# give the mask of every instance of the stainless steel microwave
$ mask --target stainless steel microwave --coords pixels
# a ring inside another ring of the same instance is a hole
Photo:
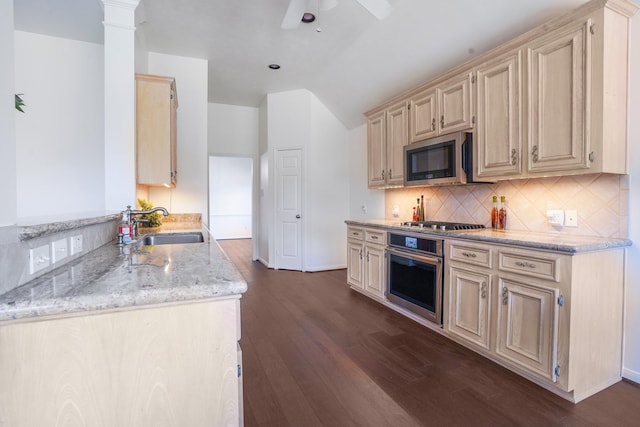
[[[467,132],[457,132],[406,145],[404,149],[405,168],[404,179],[405,186],[418,185],[465,184],[473,181],[473,159],[472,134]]]

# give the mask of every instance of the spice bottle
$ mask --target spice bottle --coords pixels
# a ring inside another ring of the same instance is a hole
[[[424,222],[425,220],[424,200],[424,195],[421,195],[420,204],[420,216],[419,221],[420,221]]]
[[[499,228],[500,229],[506,229],[507,219],[507,211],[506,207],[505,196],[501,196],[501,200],[499,212],[498,216]]]
[[[498,208],[497,200],[497,196],[492,196],[492,201],[493,205],[491,211],[491,225],[493,229],[497,229],[499,227],[499,223],[498,219],[499,215]]]

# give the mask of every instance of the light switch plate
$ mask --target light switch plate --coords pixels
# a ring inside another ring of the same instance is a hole
[[[72,255],[76,254],[82,251],[83,249],[83,236],[81,235],[77,235],[69,238],[70,242],[70,252],[68,252]]]
[[[547,210],[547,212],[548,222],[553,225],[563,226],[564,224],[564,217],[565,219],[564,211],[560,209],[549,209],[551,210]]]
[[[29,256],[30,274],[33,274],[47,267],[51,264],[51,260],[49,250],[49,244],[34,249],[30,249]]]

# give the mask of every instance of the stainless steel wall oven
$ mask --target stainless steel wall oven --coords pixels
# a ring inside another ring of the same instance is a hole
[[[443,240],[425,234],[405,232],[390,232],[389,237],[389,245],[387,249],[388,269],[387,297],[389,301],[407,309],[428,320],[442,326],[442,302],[444,265],[443,256]]]

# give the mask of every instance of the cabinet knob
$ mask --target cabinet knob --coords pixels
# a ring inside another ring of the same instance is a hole
[[[385,178],[385,172],[383,169],[381,175],[382,176],[382,180],[386,179]]]
[[[435,116],[432,120],[432,131],[435,131],[436,129],[436,120]]]
[[[441,117],[440,123],[441,125],[441,129],[444,128],[445,124],[445,120],[444,122],[445,119],[443,114]]]

